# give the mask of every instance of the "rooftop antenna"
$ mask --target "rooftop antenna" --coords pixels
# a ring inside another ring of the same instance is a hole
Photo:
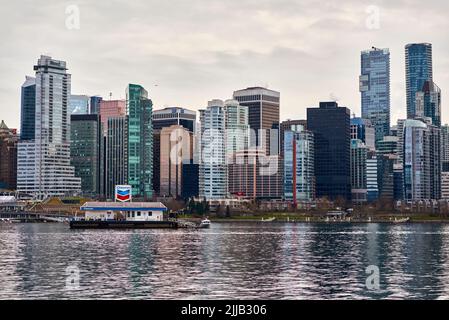
[[[112,92],[110,92],[109,95],[109,100],[112,100]]]

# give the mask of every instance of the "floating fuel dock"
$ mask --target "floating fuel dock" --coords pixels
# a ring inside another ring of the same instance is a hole
[[[168,210],[162,203],[158,202],[86,202],[80,209],[85,212],[84,218],[76,218],[70,221],[70,229],[136,229],[159,228],[178,228],[179,224],[177,221],[164,220],[164,213]]]

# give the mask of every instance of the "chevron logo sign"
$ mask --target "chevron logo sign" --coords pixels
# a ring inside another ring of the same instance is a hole
[[[119,185],[115,187],[115,197],[116,201],[123,202],[127,202],[131,201],[132,195],[132,187],[128,185]]]

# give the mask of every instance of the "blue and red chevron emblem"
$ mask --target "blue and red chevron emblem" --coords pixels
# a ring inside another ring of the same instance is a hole
[[[131,201],[131,197],[132,193],[131,190],[131,186],[127,186],[129,185],[125,186],[116,186],[115,195],[116,201],[125,202]]]

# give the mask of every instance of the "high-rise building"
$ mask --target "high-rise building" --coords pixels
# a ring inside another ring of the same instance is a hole
[[[153,111],[153,189],[156,194],[160,194],[160,169],[160,138],[162,128],[167,128],[171,126],[181,126],[193,134],[196,132],[196,111],[178,107],[169,107],[162,109]],[[192,163],[189,164],[185,163],[183,165],[193,166],[185,169],[192,180],[192,183],[186,181],[182,179],[183,183],[188,183],[190,187],[198,180],[198,177],[194,178],[193,175],[198,172],[198,162],[196,166]],[[198,186],[195,186],[192,194],[181,188],[181,192],[182,192],[189,197],[198,195]]]
[[[247,199],[255,199],[266,200],[281,199],[283,196],[283,187],[282,174],[283,172],[281,158],[277,155],[267,155],[265,150],[254,148],[255,149],[244,150],[236,152],[235,157],[235,161],[229,165],[229,190],[230,194]]]
[[[0,126],[0,189],[15,190],[17,185],[17,148],[18,138],[14,131],[8,128],[2,119]]]
[[[246,89],[235,91],[232,97],[240,103],[240,105],[248,107],[249,120],[249,125],[252,131],[251,147],[257,146],[261,148],[271,155],[279,154],[279,131],[274,127],[279,126],[280,118],[280,94],[279,92],[260,87],[251,87]]]
[[[89,196],[94,197],[104,194],[103,185],[103,134],[99,117],[97,114],[71,114],[71,163],[75,170],[75,175],[81,178],[81,186],[82,194]]]
[[[186,199],[199,196],[199,163],[193,160],[189,163],[184,163],[182,167],[182,198]]]
[[[160,132],[160,147],[159,166],[160,170],[159,177],[160,181],[159,190],[159,195],[164,196],[168,196],[176,198],[182,197],[183,192],[182,188],[183,176],[183,164],[191,164],[193,151],[193,134],[187,129],[182,126],[176,125],[162,128]]]
[[[358,139],[351,139],[351,185],[352,201],[358,203],[367,201],[367,157],[368,149],[362,141]]]
[[[441,90],[436,84],[431,81],[426,81],[420,91],[416,93],[416,98],[415,102],[416,112],[417,117],[427,117],[431,119],[434,126],[441,127]]]
[[[71,85],[71,76],[66,71],[66,62],[55,60],[47,56],[41,56],[34,68],[36,72],[36,95],[35,118],[35,139],[20,142],[18,148],[18,175],[17,179],[18,191],[30,194],[41,199],[51,196],[61,196],[81,193],[81,179],[74,176],[74,168],[70,163],[70,116],[68,112],[68,103]]]
[[[106,139],[105,172],[105,194],[108,199],[114,199],[115,187],[117,185],[123,185],[128,183],[128,141],[127,116],[122,116],[120,117],[109,117],[107,126],[108,130]]]
[[[284,150],[284,143],[285,131],[287,131],[291,130],[292,126],[296,126],[299,125],[303,126],[304,130],[307,130],[307,120],[294,120],[288,119],[288,120],[281,122],[279,126],[279,135],[280,155],[283,156]]]
[[[442,172],[441,177],[441,199],[445,200],[449,200],[449,172],[445,171],[447,172]]]
[[[421,91],[426,81],[433,81],[432,51],[432,45],[428,43],[419,43],[417,44],[410,44],[406,45],[405,50],[406,76],[407,114],[407,119],[412,119],[417,116],[416,109],[416,94]]]
[[[153,153],[152,111],[152,102],[148,97],[148,93],[141,85],[129,84],[127,90],[127,105],[128,127],[128,184],[132,186],[133,197],[147,200],[152,198],[153,192],[152,187]]]
[[[403,163],[404,145],[404,127],[406,119],[398,119],[397,122],[397,130],[398,144],[398,148],[399,162],[402,163]]]
[[[440,199],[441,193],[441,156],[440,149],[441,145],[440,136],[440,129],[430,124],[417,119],[410,119],[405,122],[404,129],[404,157],[403,161],[404,179],[404,192],[406,200],[436,200]]]
[[[90,99],[90,107],[89,114],[99,114],[100,106],[101,102],[103,99],[102,97],[98,96],[91,96]]]
[[[108,132],[108,119],[113,118],[122,117],[126,115],[126,100],[102,100],[99,105],[99,112],[102,124],[104,137]]]
[[[362,141],[366,146],[370,150],[375,150],[376,146],[375,128],[372,125],[370,120],[355,117],[351,119],[351,139],[358,139]]]
[[[391,154],[398,155],[399,149],[399,138],[395,136],[385,136],[382,140],[378,142],[377,147],[377,153],[380,154]]]
[[[196,122],[196,113],[195,111],[179,107],[169,107],[162,109],[153,111],[153,117],[152,115],[153,123],[153,130],[160,130],[165,127],[168,127],[172,125],[178,125],[182,126],[191,132],[195,132]]]
[[[379,196],[379,191],[378,168],[378,158],[375,150],[368,150],[367,155],[366,165],[367,187],[367,201],[371,203],[377,201]]]
[[[442,164],[442,170],[445,172],[449,172],[449,125],[445,124],[445,125],[441,127],[441,144]]]
[[[333,200],[340,199],[347,200],[351,200],[350,147],[351,134],[350,129],[350,109],[343,107],[339,107],[336,102],[321,102],[319,108],[307,108],[307,128],[314,133],[315,141],[315,164],[316,186],[316,194],[317,198],[327,197]]]
[[[90,110],[90,97],[86,95],[70,95],[69,102],[69,115],[76,114],[89,114]]]
[[[312,132],[305,130],[302,125],[292,125],[289,130],[284,130],[284,155],[283,159],[284,163],[283,170],[284,168],[284,199],[295,203],[305,201],[311,201],[315,199],[315,174],[314,170],[315,166],[314,157],[314,137]]]
[[[226,159],[225,122],[224,102],[220,100],[209,101],[207,109],[200,110],[201,133],[200,134],[201,156],[199,170],[199,196],[208,200],[217,199],[225,199],[228,195],[228,177]]]
[[[400,200],[403,196],[399,196],[400,191],[395,195],[395,190],[402,190],[403,182],[401,179],[402,175],[402,164],[399,158],[399,138],[396,136],[385,136],[382,140],[377,143],[378,173],[378,179],[379,199],[386,201]]]
[[[376,142],[382,139],[385,135],[389,135],[390,125],[390,54],[389,49],[380,49],[372,47],[372,50],[363,51],[361,54],[361,67],[360,86],[362,109],[362,118],[370,120],[375,129],[375,138]]]
[[[21,118],[20,139],[23,141],[35,140],[36,104],[36,79],[33,77],[28,77],[27,75],[26,80],[22,86],[21,91]]]
[[[249,140],[250,130],[248,122],[248,108],[240,105],[238,101],[234,100],[226,100],[224,103],[225,127],[225,132],[226,154],[228,158],[232,158],[235,152],[243,150],[248,149],[249,145]]]

